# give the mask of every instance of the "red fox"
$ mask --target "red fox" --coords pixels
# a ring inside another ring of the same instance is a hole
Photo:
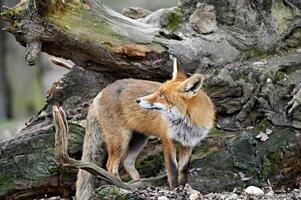
[[[179,71],[175,59],[172,79],[162,84],[157,82],[143,80],[129,79],[119,80],[109,85],[100,92],[94,100],[89,110],[87,121],[87,126],[83,149],[83,155],[82,160],[87,161],[95,161],[95,155],[97,151],[100,136],[99,125],[102,131],[102,136],[108,155],[106,167],[109,172],[119,177],[118,173],[120,164],[123,163],[124,168],[134,181],[141,178],[134,165],[136,159],[146,144],[149,134],[161,138],[163,148],[164,160],[168,178],[168,182],[171,190],[182,184],[187,183],[188,166],[193,147],[197,145],[208,133],[214,124],[215,116],[214,106],[209,97],[201,89],[204,78],[202,74],[196,74],[189,78]],[[77,192],[76,196],[78,200],[87,199],[93,188],[92,183],[92,176],[87,172],[80,170],[78,174],[77,187]],[[176,143],[179,143],[179,162],[177,162]]]

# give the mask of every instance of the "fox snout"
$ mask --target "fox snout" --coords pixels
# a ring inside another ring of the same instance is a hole
[[[165,110],[166,108],[163,104],[159,103],[152,103],[147,100],[145,100],[142,96],[141,98],[137,98],[136,101],[136,102],[141,108],[151,110]]]
[[[137,98],[136,101],[136,102],[141,108],[148,109],[153,109],[153,105],[147,101],[141,98]]]

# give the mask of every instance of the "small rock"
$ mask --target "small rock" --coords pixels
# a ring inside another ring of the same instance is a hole
[[[271,77],[270,79],[269,77],[266,81],[267,83],[271,83],[272,81]]]
[[[274,197],[274,192],[272,190],[270,191],[267,193],[266,192],[266,196],[272,197],[273,195]]]
[[[252,64],[253,65],[265,65],[266,63],[267,62],[257,61]]]
[[[261,139],[259,140],[263,142],[268,140],[269,138],[270,137],[266,134],[260,131],[261,132],[257,135],[256,136],[257,139]]]
[[[288,39],[287,42],[287,46],[291,48],[296,48],[298,45],[298,40],[292,39]]]
[[[122,9],[122,14],[128,17],[133,19],[137,19],[142,18],[152,13],[150,12],[152,11],[147,10],[143,8],[133,7],[129,7],[131,8],[126,8]]]
[[[187,190],[188,194],[189,192],[189,200],[202,200],[203,198],[202,194],[198,191],[193,189],[189,184],[186,184],[184,189]]]
[[[246,177],[244,173],[240,172],[238,173],[242,181],[248,181],[251,179],[248,177]]]
[[[250,186],[246,188],[244,192],[248,195],[255,196],[263,196],[264,194],[263,190],[257,187],[253,186]]]
[[[165,196],[162,196],[158,197],[158,200],[169,200],[169,198]]]
[[[226,198],[225,200],[237,200],[238,199],[238,195],[234,193],[234,194],[231,195]]]
[[[267,128],[266,131],[267,136],[268,135],[271,135],[272,134],[272,130]]]

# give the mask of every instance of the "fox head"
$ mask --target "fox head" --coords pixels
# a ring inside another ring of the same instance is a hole
[[[139,106],[145,109],[156,110],[162,111],[164,113],[169,113],[172,117],[177,117],[173,115],[179,114],[182,115],[186,115],[188,107],[194,100],[194,99],[198,94],[203,84],[204,76],[200,74],[196,74],[189,78],[186,77],[182,72],[178,71],[177,63],[176,58],[174,61],[172,79],[167,81],[161,85],[158,89],[151,94],[143,97],[138,98],[136,101]]]

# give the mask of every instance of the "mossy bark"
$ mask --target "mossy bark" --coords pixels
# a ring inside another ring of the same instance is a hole
[[[300,172],[300,153],[298,153],[298,146],[300,115],[301,109],[297,108],[288,116],[286,104],[291,98],[294,87],[298,85],[301,77],[301,57],[298,52],[278,58],[267,59],[267,65],[259,67],[252,65],[252,62],[238,63],[234,66],[220,71],[219,69],[209,72],[204,87],[215,103],[218,114],[216,125],[202,145],[196,148],[192,157],[192,169],[189,181],[194,187],[204,192],[231,190],[235,187],[243,187],[249,184],[263,185],[269,178],[274,187],[283,184],[294,186]],[[76,66],[55,85],[54,85],[43,109],[40,113],[29,121],[26,128],[21,131],[21,135],[1,142],[0,176],[1,184],[1,195],[7,195],[13,198],[27,198],[41,195],[45,193],[53,194],[70,195],[74,191],[75,171],[60,167],[54,160],[54,131],[52,123],[51,109],[53,105],[60,105],[66,110],[70,128],[69,155],[79,159],[87,109],[89,104],[93,98],[103,87],[114,79],[100,73],[87,71]],[[160,150],[160,145],[154,140],[138,162],[138,170],[149,169],[145,176],[153,176],[164,169],[161,161]],[[267,128],[273,130],[269,140],[265,142],[258,141],[255,137],[260,131],[265,132]],[[246,182],[242,181],[238,174],[240,172],[251,178]],[[289,65],[284,68],[289,71],[283,72],[285,62]],[[287,75],[279,76],[280,72]],[[265,82],[270,78],[271,82]]]

